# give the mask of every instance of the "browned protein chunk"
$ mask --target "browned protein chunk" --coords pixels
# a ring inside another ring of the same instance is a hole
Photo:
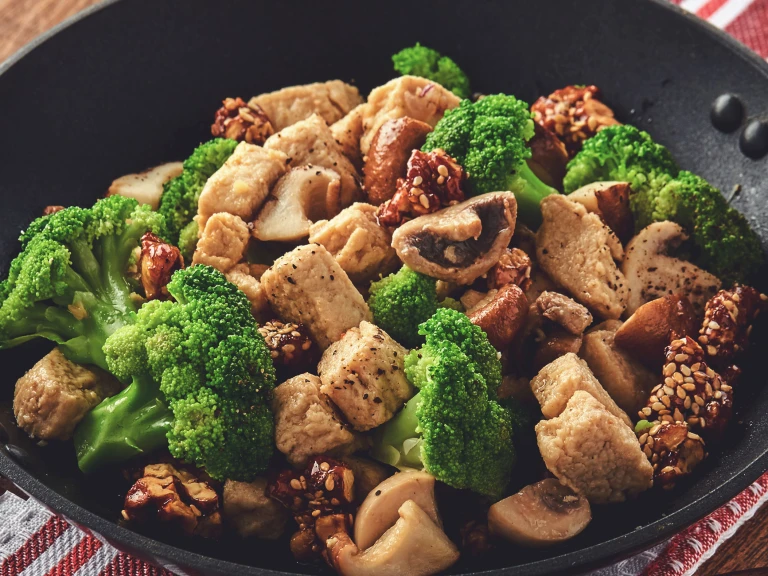
[[[148,300],[168,298],[167,285],[170,281],[172,273],[184,267],[183,258],[178,248],[165,242],[150,232],[146,232],[141,239],[141,253],[138,266],[145,295]]]
[[[357,88],[338,80],[332,80],[327,82],[287,87],[277,91],[263,94],[251,98],[248,105],[252,107],[259,106],[270,119],[275,130],[279,131],[311,116],[316,113],[329,125],[339,120],[361,103],[362,99]]]
[[[592,323],[593,319],[587,308],[561,293],[549,291],[544,291],[536,300],[535,304],[542,316],[558,324],[573,335],[580,335]]]
[[[537,259],[540,266],[555,283],[563,287],[578,301],[605,319],[620,317],[626,307],[628,296],[628,290],[624,276],[615,263],[623,259],[624,252],[618,239],[596,214],[588,213],[583,205],[572,201],[561,195],[551,195],[541,201],[543,222],[536,235]]]
[[[691,474],[693,470],[707,456],[703,439],[698,435],[690,431],[690,427],[686,422],[664,423],[654,422],[651,426],[640,432],[638,438],[641,448],[652,465],[654,472],[654,487],[659,487],[667,490],[672,489],[680,478]]]
[[[341,178],[340,202],[342,208],[350,205],[361,197],[361,188],[358,174],[354,166],[344,154],[325,121],[319,115],[313,115],[308,118],[300,121],[284,129],[270,137],[264,144],[265,150],[281,152],[287,155],[291,167],[297,167],[311,165],[332,170],[338,173]]]
[[[322,350],[340,338],[346,330],[358,326],[362,320],[371,320],[371,314],[365,301],[344,271],[325,247],[315,244],[298,247],[279,258],[261,277],[261,284],[271,307],[282,320],[305,325],[312,338]]]
[[[664,422],[687,422],[692,431],[702,436],[707,442],[720,438],[732,415],[733,397],[732,386],[723,381],[720,375],[706,364],[704,350],[690,336],[684,338],[673,340],[665,351],[665,362],[662,372],[662,382],[653,388],[647,404],[638,414],[641,419]]]
[[[212,214],[206,222],[199,239],[192,260],[192,264],[204,264],[209,265],[223,272],[227,272],[243,260],[245,251],[250,239],[250,231],[247,224],[240,217],[224,212]]]
[[[360,148],[360,140],[363,134],[362,115],[365,104],[360,104],[347,113],[344,117],[330,125],[331,133],[345,155],[352,163],[359,172],[363,167],[363,163],[362,154]]]
[[[477,307],[467,314],[471,322],[482,329],[487,334],[489,342],[499,351],[504,351],[512,342],[517,334],[523,328],[528,313],[529,305],[526,297],[521,288],[515,284],[508,284],[498,290],[490,301],[482,307]]]
[[[281,537],[290,518],[288,511],[279,503],[267,496],[267,478],[259,477],[251,482],[246,482],[227,480],[223,488],[222,511],[225,522],[234,529],[237,534],[242,537],[255,537],[270,540],[275,540]]]
[[[546,418],[553,418],[559,415],[564,411],[569,400],[579,391],[586,391],[597,401],[601,403],[609,413],[628,427],[632,426],[630,419],[624,411],[619,408],[615,402],[591,372],[586,362],[573,353],[568,353],[545,366],[530,382],[531,389],[541,405],[542,413]]]
[[[555,418],[539,422],[535,428],[538,446],[547,469],[559,479],[561,483],[582,494],[593,504],[620,502],[651,487],[653,479],[653,468],[642,451],[633,430],[611,412],[588,392],[579,389],[573,395],[560,415]]]
[[[284,323],[275,319],[266,322],[258,328],[268,347],[274,364],[290,367],[304,367],[308,370],[313,361],[317,348],[313,343],[307,333],[306,329],[303,325],[290,322]]]
[[[274,133],[274,129],[268,117],[262,108],[256,104],[248,104],[241,98],[226,98],[222,103],[222,107],[216,111],[210,133],[215,137],[220,137],[260,145],[264,143],[268,137]]]
[[[106,372],[94,366],[84,366],[74,363],[67,359],[59,349],[55,348],[40,360],[16,382],[13,405],[13,409],[18,425],[32,437],[42,440],[67,440],[71,438],[76,426],[89,411],[105,399],[118,393],[122,387],[116,379]]]
[[[342,422],[336,409],[327,396],[320,391],[322,383],[317,376],[306,373],[291,378],[275,388],[272,405],[275,423],[275,441],[278,448],[292,465],[303,465],[312,456],[328,453],[342,454],[354,444],[355,436],[348,426]]]
[[[697,339],[707,354],[707,361],[712,365],[724,367],[733,362],[736,357],[745,350],[748,344],[753,322],[760,312],[768,307],[768,296],[750,287],[738,285],[729,290],[721,290],[706,303],[703,323]]]
[[[414,394],[414,389],[404,375],[404,357],[408,351],[378,327],[364,320],[358,328],[349,329],[341,340],[331,345],[324,353],[318,366],[318,373],[322,382],[321,391],[335,403],[353,428],[362,431],[370,430],[388,421]]]
[[[498,261],[490,270],[487,275],[487,285],[489,289],[497,289],[508,284],[515,284],[521,287],[523,291],[527,291],[531,286],[532,261],[528,254],[519,248],[507,248],[501,255]]]
[[[391,234],[376,222],[376,207],[363,203],[355,203],[329,220],[320,220],[311,225],[309,231],[309,242],[323,245],[333,256],[354,283],[363,283],[387,274],[395,269],[399,263],[395,250],[391,246]]]
[[[603,127],[618,124],[611,109],[599,100],[599,89],[593,85],[587,86],[567,86],[535,101],[531,108],[535,121],[542,126],[552,131],[562,139],[571,157],[580,150],[584,140],[593,136]]]

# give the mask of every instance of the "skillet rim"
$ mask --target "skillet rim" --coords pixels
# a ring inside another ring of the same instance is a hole
[[[465,574],[533,576],[556,573],[582,573],[592,568],[603,566],[649,548],[710,513],[730,500],[756,480],[768,467],[768,444],[764,451],[738,473],[697,500],[678,510],[634,531],[580,550],[521,565]],[[297,574],[226,561],[192,552],[143,535],[123,527],[82,507],[48,487],[31,472],[25,469],[10,456],[4,446],[0,447],[0,472],[37,501],[53,511],[73,521],[76,525],[93,530],[110,542],[139,553],[172,571],[183,573],[187,567],[207,573],[230,574],[251,574],[260,576]],[[724,31],[686,11],[668,0],[645,0],[666,10],[688,25],[697,27],[754,68],[768,80],[768,63]],[[29,42],[0,64],[0,78],[28,54],[71,25],[120,1],[116,0],[104,0],[70,17]]]

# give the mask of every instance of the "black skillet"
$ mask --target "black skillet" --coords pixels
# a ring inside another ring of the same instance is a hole
[[[739,94],[749,118],[768,116],[768,64],[726,36],[665,2],[609,0],[571,1],[418,1],[370,3],[351,0],[324,2],[177,0],[127,0],[104,3],[35,42],[0,68],[0,262],[4,268],[17,248],[17,232],[48,204],[90,204],[116,176],[187,155],[196,144],[207,138],[213,112],[225,96],[248,96],[290,85],[336,78],[354,82],[365,92],[393,77],[389,55],[417,40],[451,55],[468,72],[476,91],[513,93],[529,101],[568,83],[596,83],[621,120],[637,124],[669,147],[682,166],[708,178],[728,195],[740,184],[732,204],[746,213],[766,244],[768,236],[768,158],[749,160],[738,149],[739,131],[727,135],[713,129],[709,117],[711,102],[723,92]],[[624,557],[678,531],[730,499],[768,468],[768,391],[760,352],[748,366],[737,399],[738,415],[725,446],[703,465],[695,480],[671,493],[647,493],[636,502],[595,510],[595,520],[582,535],[561,547],[539,552],[508,547],[484,563],[462,562],[455,572],[484,570],[521,575],[581,571]],[[0,353],[4,373],[0,397],[5,403],[0,418],[7,431],[0,434],[0,471],[42,502],[76,522],[101,533],[120,548],[199,573],[267,574],[269,570],[306,574],[313,570],[292,563],[285,544],[223,542],[214,545],[149,538],[115,525],[124,485],[106,476],[84,478],[76,471],[71,446],[34,446],[19,434],[7,413],[15,380],[47,350],[40,344]],[[755,347],[765,349],[764,336]]]

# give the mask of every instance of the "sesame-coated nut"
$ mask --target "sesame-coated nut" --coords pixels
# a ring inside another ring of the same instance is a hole
[[[654,486],[669,489],[673,488],[677,480],[684,476],[689,475],[693,470],[706,456],[704,440],[697,434],[691,431],[688,423],[684,422],[669,423],[653,422],[650,429],[645,429],[639,432],[639,440],[641,448],[651,462],[654,472]]]
[[[316,362],[316,352],[317,348],[309,337],[303,324],[297,324],[289,322],[284,323],[278,320],[271,320],[258,328],[268,347],[274,364],[281,365],[295,369],[302,369]]]
[[[247,103],[241,98],[226,98],[215,114],[214,122],[211,127],[211,132],[214,137],[221,137],[261,145],[273,134],[274,130],[269,118],[261,107],[256,104]]]

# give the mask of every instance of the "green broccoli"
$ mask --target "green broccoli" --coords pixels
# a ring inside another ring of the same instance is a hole
[[[718,276],[726,285],[750,280],[759,270],[763,262],[763,254],[759,237],[751,229],[745,217],[736,210],[728,206],[727,202],[719,191],[702,178],[686,171],[681,171],[675,179],[671,181],[660,191],[655,204],[654,213],[656,220],[674,220],[689,231],[693,247],[693,261]]]
[[[649,134],[629,125],[614,125],[602,129],[594,136],[585,141],[581,151],[568,163],[566,175],[564,179],[564,191],[570,193],[584,185],[599,181],[619,181],[628,182],[633,192],[630,198],[630,204],[638,230],[660,219],[654,212],[657,197],[661,189],[676,176],[679,170],[669,151],[663,146],[653,141]]]
[[[90,209],[72,207],[38,219],[21,235],[22,251],[11,263],[8,276],[0,289],[0,349],[10,348],[37,337],[55,341],[71,361],[107,367],[102,348],[107,337],[121,327],[134,321],[136,305],[127,271],[135,248],[139,247],[141,236],[149,230],[159,235],[164,227],[163,217],[135,200],[116,195],[100,200]]]
[[[166,183],[158,210],[166,219],[166,238],[174,244],[179,244],[181,232],[192,220],[197,213],[197,207],[200,194],[206,182],[224,163],[232,154],[238,142],[229,139],[215,138],[202,144],[194,150],[191,156],[184,161],[182,174]],[[189,241],[190,237],[186,235],[184,240]]]
[[[461,98],[469,98],[471,94],[469,78],[454,61],[447,56],[443,56],[435,50],[421,45],[417,42],[415,46],[404,49],[391,57],[396,71],[403,75],[413,75],[423,77],[438,83]]]
[[[410,467],[423,467],[440,481],[459,489],[467,488],[479,493],[496,498],[500,497],[508,483],[515,460],[515,451],[512,441],[514,425],[512,413],[495,400],[495,385],[490,384],[492,379],[500,379],[501,367],[494,349],[492,357],[497,366],[490,366],[492,348],[483,332],[471,324],[465,315],[451,309],[440,309],[431,320],[421,326],[421,330],[427,341],[426,345],[408,355],[406,362],[406,375],[419,391],[396,416],[376,430],[373,453],[378,459],[394,465]]]
[[[192,220],[180,232],[178,240],[178,247],[187,265],[191,264],[194,253],[197,245],[199,228],[196,220]]]
[[[75,441],[80,469],[88,472],[110,462],[118,462],[167,444],[173,456],[205,468],[213,478],[249,481],[265,470],[273,451],[273,422],[268,400],[275,383],[275,372],[269,351],[251,315],[250,304],[244,294],[218,271],[208,266],[198,265],[174,273],[167,289],[176,301],[149,301],[139,311],[135,323],[124,327],[110,336],[104,346],[108,367],[117,378],[130,383],[124,391],[104,401],[88,413],[75,432]]]
[[[558,191],[543,183],[531,170],[526,161],[532,154],[526,142],[534,135],[534,123],[526,103],[511,96],[500,94],[488,96],[475,102],[463,100],[458,107],[448,111],[428,136],[422,150],[427,151],[442,149],[463,166],[469,175],[467,183],[472,195],[496,191],[514,191],[517,200],[519,217],[534,228],[541,222],[540,202],[543,198]]]

